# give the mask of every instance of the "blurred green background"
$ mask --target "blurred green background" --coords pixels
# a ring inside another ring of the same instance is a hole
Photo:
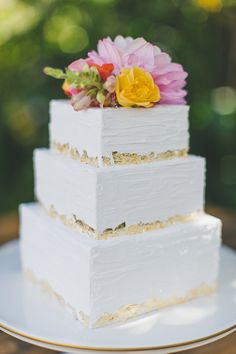
[[[119,34],[144,37],[149,41],[157,44],[172,55],[173,59],[181,63],[189,73],[188,84],[188,101],[191,106],[190,116],[191,130],[191,152],[205,156],[208,160],[207,184],[207,201],[213,204],[236,209],[236,0],[221,0],[114,0],[0,0],[0,213],[16,210],[19,202],[33,200],[33,183],[32,152],[35,147],[48,145],[48,104],[50,99],[64,97],[59,82],[43,75],[42,70],[45,65],[64,67],[72,61],[80,57],[85,57],[88,50],[95,48],[98,39],[109,35],[113,37]]]

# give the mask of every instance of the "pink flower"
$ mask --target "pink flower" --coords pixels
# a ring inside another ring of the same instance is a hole
[[[80,59],[76,60],[69,65],[68,68],[69,70],[77,72],[82,70],[83,69],[85,65],[89,65],[91,62],[92,61],[88,58],[84,59]]]
[[[67,83],[65,80],[62,86],[62,90],[63,89],[65,94],[70,97],[71,96],[78,94],[81,90],[81,88],[75,88]]]
[[[71,103],[74,109],[74,110],[78,111],[83,109],[87,109],[90,105],[92,101],[91,97],[87,95],[85,91],[81,91],[81,92],[75,95],[71,98]]]
[[[88,57],[94,62],[99,65],[106,63],[112,63],[114,66],[114,73],[119,75],[121,68],[137,66],[149,71],[152,75],[156,85],[160,88],[161,98],[160,103],[173,104],[182,104],[186,103],[184,98],[187,93],[183,88],[186,84],[187,73],[183,69],[182,65],[171,62],[170,56],[166,53],[162,52],[160,48],[151,44],[142,38],[134,39],[130,37],[117,36],[113,41],[109,37],[99,41],[98,43],[97,52],[95,51],[88,53]]]
[[[135,40],[131,37],[124,37],[121,35],[119,35],[115,37],[114,41],[115,45],[116,45],[121,48],[124,49],[125,49]]]
[[[114,76],[109,76],[105,82],[104,85],[105,89],[110,93],[111,93],[115,92],[116,84],[116,77]]]
[[[122,59],[123,52],[109,37],[102,40],[99,40],[97,48],[99,52],[93,51],[88,53],[88,57],[95,63],[99,65],[105,64],[108,63],[112,63],[114,66],[114,73],[117,74],[120,72],[121,67],[124,67]]]
[[[75,72],[79,72],[83,70],[83,68],[91,62],[91,60],[89,59],[78,59],[70,64],[68,67],[68,69]],[[76,88],[71,85],[70,85],[65,81],[62,87],[66,95],[71,96],[75,96],[81,92],[81,88],[80,87]],[[73,100],[73,102],[75,101],[77,100]],[[76,104],[75,102],[74,104]]]

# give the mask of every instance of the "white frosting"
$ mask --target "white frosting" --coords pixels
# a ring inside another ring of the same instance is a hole
[[[20,205],[20,219],[21,253],[22,263],[24,268],[31,268],[36,276],[43,280],[50,282],[50,285],[70,303],[79,305],[85,312],[90,311],[90,303],[89,296],[85,296],[90,293],[90,267],[89,269],[90,246],[85,237],[83,243],[80,236],[68,230],[57,221],[48,217],[43,210],[35,204]]]
[[[75,160],[45,149],[37,149],[35,153],[35,194],[39,201],[49,210],[52,205],[57,212],[70,218],[74,215],[95,230],[98,235],[108,228],[114,228],[125,221],[127,226],[158,221],[166,221],[169,217],[186,215],[204,208],[205,161],[202,157],[190,156],[186,158],[169,160],[140,165],[114,166],[97,168],[82,164]]]
[[[79,112],[75,112],[67,100],[53,100],[50,104],[50,123],[49,127],[50,137],[50,141],[62,144],[69,144],[70,147],[75,148],[81,153],[85,150],[90,157],[108,157],[112,158],[112,152],[131,153],[135,153],[143,155],[153,152],[157,154],[169,151],[173,151],[187,149],[189,145],[188,122],[188,113],[189,107],[184,105],[160,105],[151,109],[113,108],[99,109],[101,108],[93,108]]]
[[[65,302],[73,306],[76,310],[85,312],[92,320],[91,326],[106,312],[113,313],[123,306],[129,304],[139,304],[153,298],[166,299],[185,295],[190,289],[196,288],[203,283],[212,285],[217,278],[218,274],[219,253],[221,224],[220,220],[205,214],[192,222],[180,223],[160,230],[147,232],[131,238],[127,236],[106,240],[98,241],[90,239],[52,219],[36,204],[21,206],[21,246],[23,267],[32,271],[38,279],[48,282],[54,291],[64,298]]]

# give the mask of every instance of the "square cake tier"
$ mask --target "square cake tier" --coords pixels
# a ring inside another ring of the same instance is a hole
[[[66,227],[59,221],[53,220],[36,204],[22,205],[20,209],[21,219],[21,249],[23,270],[30,278],[38,283],[59,299],[76,317],[88,326],[93,327],[103,326],[116,321],[124,321],[135,316],[139,315],[171,305],[185,302],[199,296],[206,295],[214,291],[217,287],[221,225],[220,220],[205,214],[194,220],[184,223],[178,223],[162,229],[131,236],[126,236],[104,240],[94,240]]]
[[[67,224],[96,237],[104,238],[124,233],[136,233],[159,228],[178,221],[186,221],[204,208],[205,160],[200,157],[192,156],[143,164],[105,167],[98,168],[87,165],[52,151],[38,148],[35,152],[35,195],[40,202],[51,215],[59,217]]]
[[[98,166],[105,165],[148,162],[168,157],[168,158],[186,155],[189,147],[188,118],[189,107],[185,105],[160,105],[149,110],[145,108],[108,108],[104,109],[96,108],[92,108],[78,112],[74,111],[68,100],[53,100],[50,104],[50,123],[49,127],[50,137],[50,145],[55,149],[68,154],[86,163]]]

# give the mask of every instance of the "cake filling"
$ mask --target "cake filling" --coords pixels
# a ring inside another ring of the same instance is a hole
[[[149,231],[155,230],[167,227],[174,224],[179,223],[188,222],[193,220],[199,217],[205,213],[201,210],[191,213],[187,215],[179,215],[171,217],[166,220],[162,221],[155,221],[150,223],[146,223],[140,222],[137,224],[126,226],[126,223],[124,222],[118,225],[114,228],[108,228],[104,230],[101,234],[97,234],[95,230],[90,226],[83,221],[79,219],[76,215],[71,216],[60,215],[52,205],[48,210],[41,202],[41,204],[46,211],[49,216],[55,218],[59,219],[63,224],[67,226],[89,235],[93,236],[94,239],[100,240],[104,240],[113,237],[124,235],[134,235]]]
[[[54,141],[51,145],[52,149],[58,152],[71,157],[74,159],[78,160],[82,163],[88,164],[92,166],[99,167],[100,163],[105,166],[114,165],[120,165],[137,164],[148,163],[156,161],[167,160],[177,158],[182,158],[187,157],[188,152],[187,148],[179,150],[162,152],[163,153],[156,153],[152,152],[148,154],[127,153],[117,152],[112,152],[112,158],[103,155],[100,159],[98,156],[94,157],[89,156],[85,150],[81,154],[77,149],[72,147],[68,144],[62,144]]]
[[[25,269],[24,273],[27,278],[31,281],[41,286],[42,290],[48,293],[55,298],[56,298],[58,302],[69,310],[73,315],[75,319],[79,319],[86,327],[91,327],[93,328],[105,326],[117,322],[123,322],[143,314],[164,308],[166,307],[184,303],[198,297],[210,295],[216,291],[218,287],[218,282],[216,279],[212,284],[208,284],[204,282],[194,288],[188,290],[184,295],[180,296],[176,296],[169,298],[162,299],[160,298],[152,298],[148,299],[144,302],[139,304],[127,304],[123,306],[113,313],[105,313],[101,316],[94,322],[93,322],[89,316],[82,311],[77,310],[70,304],[66,303],[62,296],[55,292],[48,282],[40,280],[36,277],[32,270],[28,269]]]

